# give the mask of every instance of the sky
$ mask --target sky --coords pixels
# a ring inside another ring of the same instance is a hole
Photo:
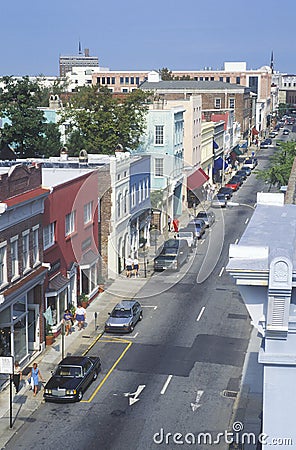
[[[38,75],[59,76],[59,55],[77,55],[80,40],[82,49],[89,48],[91,56],[98,56],[100,66],[107,67],[111,70],[156,70],[166,67],[172,70],[200,70],[210,66],[213,70],[222,68],[225,61],[246,61],[248,69],[257,69],[265,65],[270,65],[271,54],[273,50],[275,71],[296,74],[296,61],[294,53],[296,5],[296,0],[287,0],[283,3],[273,0],[180,0],[151,0],[146,2],[131,0],[51,0],[47,1],[33,0],[12,0],[1,2],[0,53],[0,75]]]

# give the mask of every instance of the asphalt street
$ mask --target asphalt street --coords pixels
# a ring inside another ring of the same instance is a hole
[[[203,434],[207,432],[213,441],[219,439],[218,434],[230,429],[236,394],[239,390],[243,364],[251,330],[250,319],[233,280],[225,273],[229,244],[238,241],[252,214],[252,208],[243,205],[254,205],[257,191],[267,191],[268,187],[252,174],[232,199],[242,205],[215,211],[216,221],[206,234],[179,273],[166,272],[154,274],[137,296],[144,308],[144,316],[131,335],[123,336],[104,334],[91,350],[91,355],[100,355],[102,362],[102,373],[86,392],[82,402],[74,404],[42,404],[29,420],[4,448],[11,449],[65,449],[142,450],[179,447],[182,441],[182,448],[217,449],[227,449],[228,445],[222,440],[214,445],[203,444]],[[261,150],[258,156],[260,170],[266,167],[271,149]]]

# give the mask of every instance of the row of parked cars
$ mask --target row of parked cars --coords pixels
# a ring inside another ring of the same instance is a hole
[[[181,266],[188,260],[189,254],[197,245],[198,240],[202,238],[207,228],[211,226],[215,221],[215,214],[211,211],[201,211],[189,221],[185,227],[181,228],[176,233],[173,239],[169,239],[165,241],[158,254],[154,259],[154,271],[162,271],[167,269],[179,271]]]
[[[241,169],[236,172],[234,176],[230,179],[224,187],[221,187],[212,201],[212,207],[227,207],[227,201],[231,199],[233,192],[237,191],[239,188],[251,173],[253,169],[257,166],[258,162],[257,157],[252,157],[245,160],[243,165]]]

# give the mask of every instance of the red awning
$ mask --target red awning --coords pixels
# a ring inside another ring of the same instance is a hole
[[[197,188],[202,186],[205,182],[209,180],[209,176],[202,170],[204,169],[199,168],[193,173],[187,177],[187,188],[191,190],[193,190]]]
[[[252,135],[255,136],[259,134],[259,132],[254,126],[252,129]]]

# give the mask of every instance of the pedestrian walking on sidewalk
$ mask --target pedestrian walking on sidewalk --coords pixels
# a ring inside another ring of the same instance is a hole
[[[173,223],[174,232],[175,232],[177,233],[179,229],[179,220],[176,218],[174,218]]]
[[[135,277],[138,277],[139,275],[139,262],[137,257],[135,257],[133,261],[133,272]]]
[[[22,372],[20,368],[19,362],[17,361],[15,361],[14,368],[13,378],[13,382],[15,386],[16,392],[17,393],[19,392],[19,388],[20,382],[22,378]]]
[[[131,277],[133,268],[133,258],[132,260],[131,256],[130,254],[126,260],[126,275],[129,279]]]
[[[71,332],[73,317],[72,313],[68,310],[70,309],[66,309],[64,314],[63,319],[64,320],[66,336]]]
[[[32,368],[31,371],[29,379],[31,382],[31,384],[33,391],[35,397],[38,391],[39,381],[39,377],[43,383],[44,381],[44,380],[40,371],[37,365],[37,363],[34,363]]]
[[[75,319],[77,320],[78,324],[78,329],[79,331],[84,328],[84,323],[86,319],[86,312],[85,308],[84,308],[80,305],[78,305],[78,306],[75,313]]]
[[[172,220],[170,216],[168,216],[168,221],[167,219],[168,227],[168,232],[172,231],[171,230],[171,228]]]

